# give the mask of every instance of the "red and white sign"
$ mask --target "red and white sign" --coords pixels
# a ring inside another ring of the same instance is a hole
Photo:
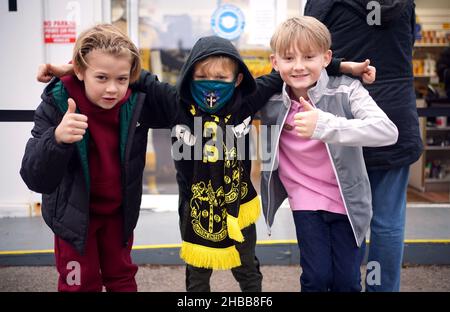
[[[76,25],[75,21],[59,20],[54,21],[44,21],[44,41],[46,44],[51,43],[71,43],[75,42],[76,38]]]

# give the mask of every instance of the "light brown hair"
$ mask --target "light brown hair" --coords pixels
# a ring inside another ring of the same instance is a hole
[[[314,17],[306,16],[301,16],[288,19],[277,27],[270,41],[270,45],[273,52],[284,56],[291,48],[298,49],[305,53],[316,51],[324,53],[331,48],[331,35],[326,26]]]
[[[130,83],[137,81],[139,77],[141,69],[141,61],[138,49],[137,48],[128,36],[123,33],[116,27],[110,24],[99,24],[88,29],[81,33],[77,39],[74,47],[72,60],[74,67],[77,67],[79,71],[84,71],[89,66],[85,58],[87,54],[94,50],[97,50],[118,57],[125,56],[129,56],[131,65],[130,76]]]
[[[220,55],[213,55],[201,60],[196,62],[195,65],[196,68],[201,68],[203,71],[208,72],[210,68],[218,65],[219,64],[224,68],[230,68],[236,77],[238,73],[239,68],[237,62],[231,58],[226,56]]]

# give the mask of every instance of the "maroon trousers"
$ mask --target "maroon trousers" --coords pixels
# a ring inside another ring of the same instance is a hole
[[[107,216],[90,216],[90,222],[86,247],[85,254],[81,256],[70,244],[55,235],[55,250],[56,266],[59,273],[58,287],[58,291],[69,292],[100,292],[105,285],[106,291],[117,292],[133,292],[137,291],[137,285],[135,279],[138,267],[132,262],[130,253],[133,241],[133,237],[130,238],[127,247],[122,244],[123,221],[121,214]]]

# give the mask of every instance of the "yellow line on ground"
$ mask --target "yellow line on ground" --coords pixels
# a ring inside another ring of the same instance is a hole
[[[285,244],[297,244],[297,240],[260,240],[262,241],[257,241],[257,245],[268,245]]]
[[[54,249],[47,249],[43,250],[16,250],[0,251],[0,255],[16,255],[39,254],[54,253]],[[407,244],[450,244],[450,239],[408,239],[404,241]],[[173,248],[180,248],[182,244],[161,244],[157,245],[139,245],[133,246],[132,250],[160,249]],[[298,241],[294,240],[266,240],[262,241],[258,241],[256,245],[263,245],[292,244],[296,245]],[[370,243],[370,240],[365,242]]]
[[[407,244],[416,243],[421,243],[440,244],[450,244],[450,239],[407,239],[403,242]],[[258,240],[257,245],[265,245],[284,244],[297,244],[297,240],[267,240],[265,241],[259,241]],[[366,240],[366,243],[370,243],[370,240]]]
[[[180,248],[181,246],[181,244],[162,244],[160,245],[139,245],[133,246],[132,250],[154,249],[165,248]]]
[[[50,253],[54,253],[54,250],[52,249],[49,249],[45,250],[22,250],[4,251],[0,251],[0,255],[18,255],[35,254],[41,254]]]
[[[403,242],[406,243],[425,243],[442,244],[448,244],[450,243],[450,239],[407,239]]]

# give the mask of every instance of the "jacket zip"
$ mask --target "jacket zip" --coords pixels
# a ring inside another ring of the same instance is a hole
[[[282,124],[280,126],[280,130],[277,136],[277,139],[275,149],[276,154],[275,154],[271,165],[270,172],[268,180],[268,187],[267,192],[268,196],[267,215],[268,216],[269,216],[270,202],[270,183],[272,176],[275,160],[279,154],[278,151],[279,142],[284,123],[289,113],[290,106],[291,106],[289,101],[289,106],[286,111]],[[267,232],[270,237],[271,233],[271,227],[267,221],[266,220]]]
[[[355,239],[358,247],[359,247],[358,241],[355,230],[348,211],[346,202],[344,197],[343,194],[340,182],[339,177],[336,170],[335,165],[330,152],[329,147],[327,143],[324,143],[326,147],[328,156],[330,160],[334,173],[336,177],[336,180],[338,184],[338,188],[342,199],[343,201],[344,207],[347,215],[347,219],[349,220],[352,230]]]
[[[121,169],[122,173],[121,175],[122,187],[122,196],[123,196],[122,200],[123,222],[125,222],[125,218],[127,202],[127,189],[126,191],[127,186],[126,181],[127,183],[126,175],[127,169],[129,165],[129,156],[132,143],[133,145],[133,140],[136,129],[136,125],[139,119],[140,114],[143,105],[140,105],[139,100],[139,96],[137,96],[136,101],[135,107],[133,111],[133,115],[130,121],[129,120],[129,125],[127,139],[125,146],[124,159],[121,165]],[[128,246],[128,241],[123,236],[125,246]],[[123,224],[123,228],[125,229],[125,224]]]
[[[90,195],[90,188],[88,187],[88,183],[85,181],[90,178],[89,176],[82,180],[84,181],[86,188],[86,194],[88,198],[87,217],[87,221],[89,225],[90,222],[90,199],[89,201]],[[48,97],[49,101],[49,104],[54,105],[61,115],[61,121],[64,116],[65,112],[62,111],[61,108],[54,97],[55,96],[50,96]],[[83,176],[85,176],[85,172],[83,168],[83,162],[80,148],[78,147],[76,143],[73,143],[82,168],[82,172]],[[83,253],[85,252],[89,226],[87,226],[85,231],[83,234]],[[59,186],[56,200],[56,204],[58,204],[59,199],[60,195],[60,186]],[[56,220],[56,206],[54,216]],[[88,131],[87,130],[86,135],[88,135]],[[56,130],[56,125],[55,128]]]

